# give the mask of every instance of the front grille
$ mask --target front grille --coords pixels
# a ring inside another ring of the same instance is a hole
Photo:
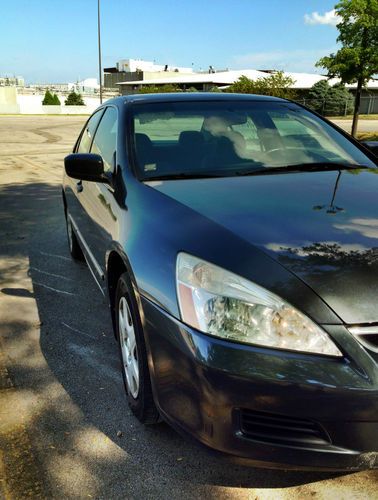
[[[349,327],[349,330],[362,345],[368,349],[373,352],[378,353],[378,325],[370,325],[368,326],[357,326]]]
[[[294,418],[280,415],[254,411],[246,409],[240,409],[240,430],[244,437],[272,444],[277,444],[291,446],[318,446],[330,444],[330,439],[326,432],[315,422],[308,420]]]

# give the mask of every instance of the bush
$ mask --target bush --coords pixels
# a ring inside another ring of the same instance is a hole
[[[348,114],[352,112],[354,100],[353,96],[343,84],[339,83],[331,87],[327,80],[321,80],[312,86],[308,94],[308,100],[306,103],[310,108],[317,112],[326,116],[335,116]]]
[[[291,88],[295,82],[291,77],[285,75],[281,70],[268,76],[252,80],[245,76],[241,76],[236,82],[227,88],[226,92],[237,93],[268,95],[283,98],[293,99],[296,95],[296,91]]]
[[[331,87],[327,95],[326,103],[325,108],[325,116],[333,116],[344,115],[352,113],[354,108],[354,98],[350,91],[342,84],[338,83]]]
[[[70,105],[74,106],[76,105],[81,106],[85,105],[85,104],[82,97],[80,93],[77,93],[73,91],[67,96],[67,98],[65,101],[65,105]]]
[[[48,90],[46,90],[44,98],[42,102],[42,105],[56,105],[56,102],[55,97],[59,100],[56,95],[52,95],[50,91]],[[59,103],[60,105],[60,102]]]
[[[55,93],[53,96],[54,105],[61,105],[61,103],[59,98]]]

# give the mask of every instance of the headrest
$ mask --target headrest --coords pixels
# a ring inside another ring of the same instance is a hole
[[[141,150],[152,149],[153,145],[151,140],[146,134],[140,133],[136,133],[135,136],[135,141],[136,149],[140,151]]]
[[[182,131],[180,134],[179,138],[179,142],[180,146],[184,147],[185,149],[202,147],[204,144],[204,138],[201,132],[195,131]]]

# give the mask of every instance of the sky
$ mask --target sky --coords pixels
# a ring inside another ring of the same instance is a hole
[[[211,65],[216,69],[279,69],[296,72],[322,72],[315,67],[315,62],[321,57],[337,50],[336,38],[338,33],[335,25],[337,21],[333,11],[335,0],[101,0],[101,26],[103,67],[114,66],[118,60],[129,58],[154,61],[158,64],[192,67],[196,70],[205,70]],[[22,0],[12,1],[0,0],[0,76],[23,76],[27,83],[65,83],[98,76],[97,13],[97,0]]]

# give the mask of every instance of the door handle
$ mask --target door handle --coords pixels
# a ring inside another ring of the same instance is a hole
[[[81,179],[80,181],[76,183],[76,189],[78,193],[79,193],[83,191],[83,187]]]

